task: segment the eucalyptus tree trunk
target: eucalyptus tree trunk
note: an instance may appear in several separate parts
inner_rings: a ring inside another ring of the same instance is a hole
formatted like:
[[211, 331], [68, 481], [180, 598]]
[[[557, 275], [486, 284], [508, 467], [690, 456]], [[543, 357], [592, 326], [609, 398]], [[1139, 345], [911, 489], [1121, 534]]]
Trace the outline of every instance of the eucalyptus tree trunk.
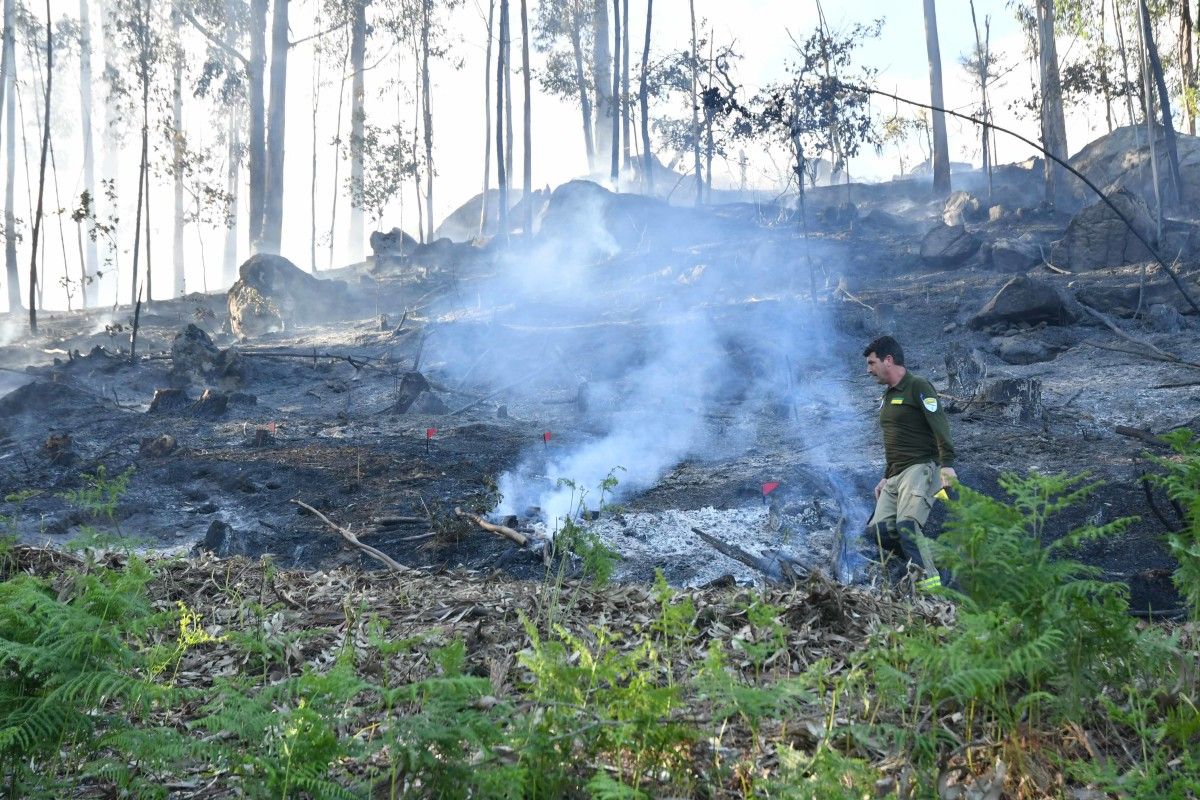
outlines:
[[521, 0], [522, 53], [524, 96], [523, 121], [524, 125], [523, 138], [523, 234], [527, 240], [533, 234], [532, 177], [531, 97], [531, 74], [527, 4], [527, 0]]
[[513, 155], [513, 151], [515, 139], [513, 123], [512, 79], [511, 22], [506, 22], [504, 43], [506, 68], [510, 71], [506, 73], [504, 88], [504, 101], [505, 149], [504, 153], [506, 172], [511, 182], [515, 173]]
[[[140, 76], [142, 87], [142, 110], [141, 149], [138, 176], [138, 191], [134, 224], [134, 238], [131, 287], [131, 304], [136, 304], [140, 296], [138, 284], [139, 272], [139, 257], [141, 246], [143, 208], [146, 201], [145, 190], [147, 183], [146, 178], [148, 170], [149, 54], [148, 32], [149, 22], [148, 0], [141, 0], [142, 19], [141, 50], [139, 57]], [[150, 269], [147, 263], [147, 299], [151, 298], [150, 287]], [[146, 248], [149, 253], [149, 242], [147, 237]]]
[[[945, 107], [944, 102], [939, 40], [937, 26], [935, 0], [924, 0], [924, 15], [931, 98], [931, 104], [940, 109]], [[949, 194], [951, 187], [951, 181], [946, 123], [944, 112], [934, 110], [932, 114], [933, 148], [933, 190], [935, 195], [942, 196]]]
[[481, 197], [481, 208], [478, 235], [481, 239], [486, 235], [488, 218], [489, 204], [491, 158], [491, 126], [492, 122], [491, 99], [491, 73], [492, 53], [494, 38], [494, 21], [496, 0], [490, 0], [487, 27], [488, 35], [485, 59], [484, 81], [485, 87], [485, 137], [483, 181]]
[[[88, 0], [80, 0], [79, 6], [80, 20], [80, 90], [81, 112], [80, 123], [83, 142], [83, 191], [88, 193], [94, 213], [97, 207], [95, 180], [94, 149], [92, 114], [93, 100], [92, 95], [91, 30]], [[86, 272], [84, 284], [81, 288], [81, 300], [84, 309], [97, 303], [99, 288], [97, 274], [99, 267], [98, 250], [93, 225], [84, 239], [84, 268]]]
[[[1125, 42], [1122, 17], [1120, 7], [1121, 0], [1111, 0], [1114, 16], [1114, 28], [1117, 40], [1117, 45], [1122, 64], [1122, 80], [1125, 85], [1129, 85], [1129, 68], [1127, 50]], [[1124, 93], [1129, 121], [1129, 125], [1136, 126], [1137, 118], [1132, 97], [1128, 91]], [[1135, 127], [1135, 142], [1137, 140]]]
[[263, 211], [262, 251], [274, 254], [280, 253], [282, 226], [282, 209], [284, 186], [287, 62], [289, 46], [289, 10], [290, 0], [274, 0], [270, 71], [270, 93], [267, 126], [267, 169]]
[[[1041, 97], [1040, 121], [1043, 146], [1053, 155], [1064, 160], [1068, 157], [1068, 149], [1063, 108], [1060, 76], [1054, 35], [1055, 21], [1055, 11], [1054, 0], [1036, 0], [1036, 9], [1038, 32]], [[1050, 158], [1044, 158], [1045, 196], [1046, 201], [1053, 204], [1064, 189], [1065, 171]]]
[[227, 191], [232, 199], [225, 234], [223, 251], [222, 288], [228, 288], [238, 279], [237, 251], [239, 223], [239, 183], [241, 138], [239, 121], [240, 109], [235, 106], [229, 110], [228, 140]]
[[[614, 55], [613, 60], [612, 85], [612, 97], [613, 103], [619, 106], [621, 97], [620, 69], [621, 59], [621, 0], [613, 0]], [[611, 144], [610, 177], [614, 190], [619, 189], [620, 153], [620, 107], [614, 107], [611, 119]]]
[[643, 173], [645, 184], [644, 191], [651, 196], [655, 194], [653, 168], [654, 162], [649, 131], [648, 92], [648, 82], [649, 58], [653, 12], [653, 0], [647, 0], [647, 8], [645, 34], [641, 66], [641, 83], [639, 91], [641, 133], [643, 144]]
[[248, 229], [252, 253], [258, 251], [263, 234], [266, 182], [265, 100], [264, 81], [266, 66], [266, 21], [268, 0], [250, 0], [250, 55], [247, 77], [249, 112], [248, 156], [249, 190]]
[[1191, 10], [1191, 0], [1182, 0], [1180, 4], [1181, 14], [1180, 20], [1179, 57], [1184, 93], [1184, 108], [1189, 134], [1194, 136], [1196, 132], [1195, 105], [1197, 101], [1197, 79], [1193, 46], [1194, 23]]
[[594, 0], [593, 76], [595, 83], [595, 99], [594, 140], [597, 159], [605, 157], [610, 151], [612, 146], [611, 119], [614, 112], [611, 75], [612, 65], [609, 43], [609, 18], [607, 4], [608, 0]]
[[578, 18], [576, 16], [568, 27], [574, 59], [576, 80], [579, 91], [585, 149], [589, 173], [594, 172], [596, 168], [596, 157], [592, 127], [592, 121], [593, 111], [589, 93], [583, 59], [582, 45], [579, 30]]
[[496, 150], [498, 197], [498, 215], [499, 221], [497, 234], [506, 239], [509, 231], [508, 210], [508, 174], [505, 155], [504, 105], [508, 65], [508, 52], [509, 4], [508, 0], [500, 0], [500, 15], [498, 49], [496, 72]]
[[431, 0], [422, 0], [421, 47], [421, 64], [423, 131], [424, 136], [426, 189], [425, 194], [427, 231], [425, 241], [432, 242], [434, 238], [435, 218], [433, 196], [434, 161], [433, 156], [433, 125], [431, 105], [430, 51], [429, 47]]
[[183, 129], [183, 110], [182, 85], [184, 66], [181, 32], [182, 15], [178, 7], [180, 0], [176, 0], [170, 17], [175, 50], [173, 62], [172, 103], [172, 173], [174, 194], [173, 247], [172, 253], [174, 282], [172, 296], [179, 297], [186, 293], [186, 284], [184, 250], [184, 163], [185, 137]]
[[1154, 35], [1153, 27], [1145, 0], [1138, 0], [1145, 44], [1151, 72], [1158, 96], [1172, 185], [1171, 203], [1176, 207], [1180, 204], [1183, 194], [1183, 188], [1176, 136], [1171, 114], [1170, 99]]
[[50, 139], [50, 114], [52, 90], [53, 58], [52, 22], [50, 4], [50, 0], [46, 0], [46, 75], [44, 99], [44, 116], [40, 157], [37, 205], [33, 223], [29, 283], [29, 317], [31, 334], [37, 334], [36, 299], [36, 292], [38, 281], [38, 243], [43, 213], [46, 165]]
[[6, 68], [3, 77], [5, 93], [8, 99], [5, 114], [6, 173], [5, 186], [5, 270], [9, 311], [13, 313], [22, 308], [16, 248], [15, 184], [16, 162], [15, 152], [16, 120], [15, 74], [16, 70], [14, 31], [12, 21], [14, 0], [5, 0], [4, 7], [3, 53]]
[[622, 80], [621, 84], [620, 103], [622, 126], [622, 168], [629, 168], [631, 163], [630, 114], [630, 88], [629, 84], [630, 70], [629, 64], [630, 38], [629, 0], [622, 0], [623, 4], [621, 63]]
[[355, 261], [361, 260], [363, 253], [365, 222], [360, 198], [354, 196], [362, 191], [364, 177], [363, 151], [365, 116], [365, 78], [366, 0], [351, 0], [353, 8], [351, 25], [350, 64], [352, 75], [351, 91], [350, 174], [351, 187], [357, 187], [351, 194], [351, 203], [349, 233], [350, 243], [350, 258]]
[[698, 116], [697, 85], [698, 79], [697, 75], [698, 57], [695, 6], [694, 0], [689, 0], [689, 5], [691, 25], [691, 60], [690, 93], [692, 112], [692, 124], [691, 128], [696, 186], [696, 194], [695, 205], [702, 204], [704, 186], [701, 160], [700, 137], [700, 128]]

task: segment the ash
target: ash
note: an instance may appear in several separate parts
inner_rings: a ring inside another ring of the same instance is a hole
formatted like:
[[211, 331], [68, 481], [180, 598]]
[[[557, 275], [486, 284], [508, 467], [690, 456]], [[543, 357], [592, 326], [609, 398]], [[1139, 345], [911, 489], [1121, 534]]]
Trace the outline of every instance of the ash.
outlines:
[[697, 529], [757, 556], [770, 549], [785, 553], [802, 568], [831, 573], [835, 555], [837, 521], [828, 519], [818, 503], [791, 503], [784, 507], [757, 505], [728, 509], [705, 507], [693, 510], [672, 509], [657, 511], [615, 513], [586, 524], [586, 528], [622, 557], [615, 574], [617, 580], [651, 580], [655, 569], [662, 569], [667, 580], [673, 585], [701, 586], [728, 576], [743, 585], [762, 583], [763, 573], [715, 550], [692, 530]]

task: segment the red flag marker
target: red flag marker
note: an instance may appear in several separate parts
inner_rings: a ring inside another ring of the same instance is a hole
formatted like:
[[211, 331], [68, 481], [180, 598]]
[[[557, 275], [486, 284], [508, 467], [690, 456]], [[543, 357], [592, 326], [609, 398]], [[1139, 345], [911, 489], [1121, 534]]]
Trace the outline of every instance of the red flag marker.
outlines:
[[272, 435], [276, 434], [276, 421], [270, 421], [268, 428]]
[[550, 441], [551, 437], [551, 432], [546, 430], [543, 434], [543, 440], [546, 444]]
[[774, 481], [763, 483], [761, 488], [764, 505], [766, 503], [766, 499], [768, 495], [779, 487], [781, 483]]
[[437, 429], [432, 427], [426, 429], [426, 450], [427, 456], [430, 452], [431, 442], [433, 439], [437, 432]]

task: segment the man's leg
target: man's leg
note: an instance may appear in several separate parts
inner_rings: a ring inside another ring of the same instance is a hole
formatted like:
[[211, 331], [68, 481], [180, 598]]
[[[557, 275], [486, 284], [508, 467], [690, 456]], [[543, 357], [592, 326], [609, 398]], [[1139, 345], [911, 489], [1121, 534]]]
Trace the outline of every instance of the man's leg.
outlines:
[[903, 577], [903, 562], [900, 543], [897, 533], [896, 520], [898, 496], [896, 478], [887, 480], [877, 500], [874, 512], [867, 526], [864, 553], [868, 560], [879, 564], [884, 573], [892, 584], [898, 583], [899, 579]]
[[933, 504], [933, 495], [939, 482], [937, 465], [932, 463], [912, 465], [898, 476], [896, 527], [901, 549], [908, 560], [914, 562], [924, 570], [926, 578], [919, 584], [921, 588], [934, 588], [940, 585], [940, 577], [933, 559], [929, 544], [922, 534]]

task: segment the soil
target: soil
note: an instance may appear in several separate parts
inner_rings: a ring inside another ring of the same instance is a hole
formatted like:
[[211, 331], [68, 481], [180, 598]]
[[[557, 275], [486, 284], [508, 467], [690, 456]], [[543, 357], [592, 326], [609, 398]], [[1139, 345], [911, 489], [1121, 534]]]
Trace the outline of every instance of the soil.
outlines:
[[[1105, 485], [1084, 505], [1051, 524], [1049, 536], [1078, 524], [1138, 516], [1126, 535], [1090, 548], [1083, 557], [1131, 586], [1134, 607], [1177, 605], [1164, 574], [1172, 565], [1160, 540], [1165, 531], [1139, 482], [1157, 445], [1115, 432], [1122, 425], [1156, 434], [1200, 420], [1200, 378], [1194, 365], [1152, 359], [1148, 344], [1193, 364], [1200, 362], [1197, 318], [1154, 265], [1130, 265], [1070, 275], [1042, 263], [1028, 273], [1069, 297], [1124, 298], [1132, 285], [1183, 313], [1176, 332], [1154, 331], [1115, 299], [1102, 311], [1143, 344], [1134, 345], [1087, 314], [1064, 326], [1016, 324], [1005, 330], [972, 330], [966, 322], [1008, 279], [979, 254], [951, 268], [927, 266], [918, 255], [922, 233], [940, 216], [941, 206], [916, 184], [842, 187], [810, 193], [805, 226], [783, 209], [734, 205], [713, 209], [688, 240], [617, 252], [586, 266], [584, 283], [511, 295], [493, 290], [545, 243], [513, 244], [502, 258], [499, 242], [438, 264], [366, 262], [317, 277], [347, 281], [364, 302], [337, 323], [310, 325], [294, 319], [285, 330], [240, 342], [231, 335], [223, 293], [147, 303], [141, 311], [135, 360], [129, 357], [130, 307], [41, 313], [36, 337], [10, 318], [0, 365], [0, 484], [11, 497], [3, 512], [22, 541], [61, 547], [92, 528], [114, 529], [153, 550], [184, 551], [220, 540], [220, 555], [272, 556], [291, 568], [374, 564], [292, 500], [303, 500], [404, 565], [432, 568], [501, 569], [520, 579], [542, 576], [542, 560], [454, 516], [454, 508], [491, 512], [505, 471], [538, 472], [647, 409], [630, 399], [649, 396], [659, 416], [643, 430], [647, 448], [687, 418], [704, 429], [651, 480], [617, 491], [621, 511], [601, 510], [591, 527], [623, 556], [617, 577], [643, 581], [660, 567], [674, 583], [698, 585], [728, 573], [749, 582], [754, 572], [687, 537], [692, 526], [756, 552], [773, 547], [791, 551], [806, 568], [839, 573], [840, 529], [851, 541], [864, 522], [883, 461], [875, 419], [879, 390], [862, 369], [861, 347], [877, 334], [893, 333], [906, 347], [909, 368], [945, 388], [950, 345], [980, 350], [990, 376], [1039, 379], [1045, 411], [1033, 421], [1014, 421], [1003, 409], [950, 397], [960, 479], [973, 488], [1002, 496], [998, 479], [1005, 471], [1088, 472]], [[698, 315], [707, 322], [729, 371], [662, 400], [639, 383], [655, 349]], [[1061, 235], [1070, 217], [1037, 209], [1026, 184], [1017, 182], [1005, 196], [1029, 201], [1028, 212], [966, 225], [986, 241], [1026, 234], [1046, 243]], [[217, 377], [172, 368], [171, 343], [191, 323], [240, 356], [240, 370]], [[110, 519], [82, 511], [64, 495], [85, 488], [101, 466], [109, 478], [133, 470]], [[794, 338], [749, 335], [781, 320], [803, 318], [813, 325], [795, 335], [820, 340], [821, 361], [792, 361]], [[1036, 338], [1059, 353], [1050, 360], [1015, 366], [998, 358], [997, 335]], [[431, 385], [403, 414], [395, 408], [406, 374], [419, 370]], [[872, 208], [898, 215], [902, 228], [863, 224]], [[554, 526], [535, 511], [514, 509], [519, 527]], [[150, 409], [157, 389], [181, 388], [184, 400]], [[779, 519], [770, 523], [761, 485], [780, 482], [770, 501]], [[1194, 263], [1178, 265], [1191, 292], [1200, 293]], [[208, 387], [224, 393], [224, 406], [196, 402]], [[849, 192], [856, 208], [835, 214]], [[175, 447], [147, 440], [173, 436]]]

